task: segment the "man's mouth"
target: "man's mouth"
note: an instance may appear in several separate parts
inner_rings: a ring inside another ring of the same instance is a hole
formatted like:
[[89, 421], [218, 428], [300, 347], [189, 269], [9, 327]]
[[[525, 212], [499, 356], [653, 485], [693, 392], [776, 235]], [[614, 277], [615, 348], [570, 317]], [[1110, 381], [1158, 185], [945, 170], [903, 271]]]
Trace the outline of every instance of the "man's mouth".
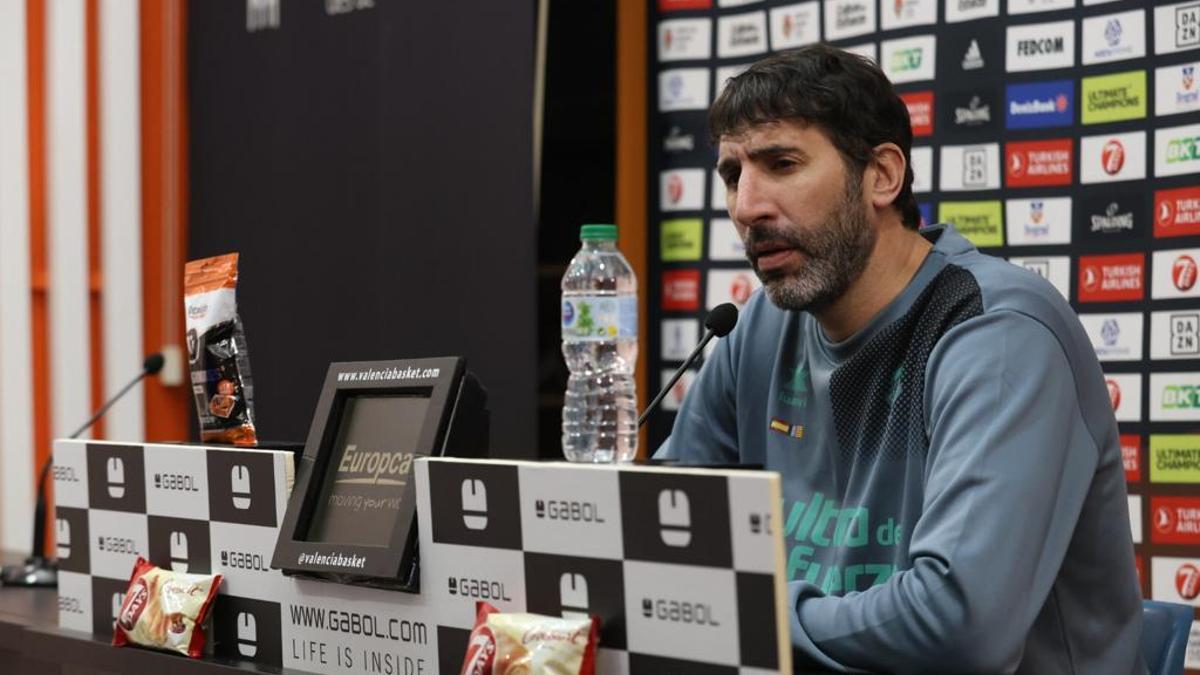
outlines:
[[761, 273], [768, 273], [784, 267], [800, 259], [801, 255], [800, 251], [796, 248], [783, 243], [768, 243], [754, 247], [753, 255], [755, 268]]

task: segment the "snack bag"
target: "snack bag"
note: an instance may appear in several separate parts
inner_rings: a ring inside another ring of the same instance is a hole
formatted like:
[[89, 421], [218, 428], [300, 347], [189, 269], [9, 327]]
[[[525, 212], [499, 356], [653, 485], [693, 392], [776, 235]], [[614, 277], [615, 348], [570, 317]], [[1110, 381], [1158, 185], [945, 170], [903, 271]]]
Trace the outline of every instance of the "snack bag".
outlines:
[[179, 573], [159, 568], [139, 556], [114, 628], [113, 646], [122, 646], [131, 643], [168, 651], [175, 651], [194, 658], [201, 656], [205, 639], [203, 625], [223, 576]]
[[500, 613], [498, 609], [486, 602], [478, 601], [475, 627], [470, 636], [461, 675], [594, 675], [598, 625], [596, 618], [566, 619], [527, 613]]
[[257, 443], [253, 409], [253, 389], [244, 330], [237, 311], [236, 294], [238, 253], [187, 262], [185, 269], [185, 299], [188, 353], [192, 387], [200, 423], [202, 441], [253, 445]]

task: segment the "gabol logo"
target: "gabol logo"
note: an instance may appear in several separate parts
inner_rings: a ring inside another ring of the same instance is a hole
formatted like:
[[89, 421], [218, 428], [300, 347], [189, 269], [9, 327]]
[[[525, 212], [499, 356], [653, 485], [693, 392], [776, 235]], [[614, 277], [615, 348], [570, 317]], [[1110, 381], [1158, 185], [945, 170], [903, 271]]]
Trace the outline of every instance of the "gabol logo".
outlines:
[[569, 500], [547, 500], [537, 499], [535, 503], [535, 514], [537, 518], [577, 522], [598, 523], [607, 522], [600, 511], [599, 505], [593, 502], [585, 502]]
[[1012, 129], [1040, 128], [1070, 125], [1073, 120], [1074, 83], [1068, 80], [1050, 82], [1010, 85], [1006, 86], [1006, 127]]
[[491, 580], [463, 577], [448, 577], [447, 586], [449, 595], [486, 600], [498, 600], [508, 602], [512, 601], [503, 582]]
[[264, 558], [261, 554], [230, 550], [221, 550], [219, 553], [220, 565], [224, 568], [238, 569], [247, 571], [266, 572], [270, 570], [269, 566]]
[[102, 552], [135, 555], [139, 555], [136, 542], [132, 539], [123, 537], [107, 536], [98, 536], [98, 549]]
[[199, 492], [200, 490], [196, 487], [194, 476], [183, 474], [161, 473], [156, 473], [154, 476], [154, 487], [157, 489], [190, 492]]
[[672, 599], [644, 597], [642, 601], [642, 613], [644, 618], [679, 623], [709, 627], [717, 627], [721, 625], [715, 616], [710, 604], [699, 602], [681, 601]]
[[1197, 277], [1197, 263], [1190, 255], [1180, 255], [1174, 262], [1172, 268], [1172, 281], [1176, 288], [1181, 291], [1190, 291], [1195, 284]]

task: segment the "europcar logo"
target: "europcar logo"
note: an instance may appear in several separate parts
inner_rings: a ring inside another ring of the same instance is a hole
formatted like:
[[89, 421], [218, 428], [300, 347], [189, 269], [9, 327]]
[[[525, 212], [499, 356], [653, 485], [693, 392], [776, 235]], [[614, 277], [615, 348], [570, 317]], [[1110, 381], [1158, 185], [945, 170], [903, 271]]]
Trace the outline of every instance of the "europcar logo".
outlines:
[[1066, 126], [1072, 124], [1074, 113], [1074, 85], [1072, 80], [1059, 80], [1047, 82], [1024, 84], [1014, 84], [1006, 86], [1006, 99], [1005, 126], [1009, 129], [1027, 129]]

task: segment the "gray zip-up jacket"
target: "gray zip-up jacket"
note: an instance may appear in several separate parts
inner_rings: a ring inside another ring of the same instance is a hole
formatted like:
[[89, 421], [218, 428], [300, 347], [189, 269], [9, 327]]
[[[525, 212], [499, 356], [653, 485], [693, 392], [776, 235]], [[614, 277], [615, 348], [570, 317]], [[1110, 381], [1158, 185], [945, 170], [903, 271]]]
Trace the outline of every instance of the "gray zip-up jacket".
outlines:
[[659, 455], [688, 462], [760, 464], [783, 475], [784, 524], [794, 644], [801, 656], [822, 667], [848, 671], [1121, 675], [1146, 672], [1140, 653], [1141, 613], [1118, 432], [1102, 370], [1075, 313], [1053, 287], [1034, 273], [981, 253], [949, 226], [925, 231], [935, 246], [905, 290], [858, 333], [841, 343], [830, 343], [811, 314], [779, 310], [760, 291], [749, 301], [735, 330], [717, 346], [698, 376]]

